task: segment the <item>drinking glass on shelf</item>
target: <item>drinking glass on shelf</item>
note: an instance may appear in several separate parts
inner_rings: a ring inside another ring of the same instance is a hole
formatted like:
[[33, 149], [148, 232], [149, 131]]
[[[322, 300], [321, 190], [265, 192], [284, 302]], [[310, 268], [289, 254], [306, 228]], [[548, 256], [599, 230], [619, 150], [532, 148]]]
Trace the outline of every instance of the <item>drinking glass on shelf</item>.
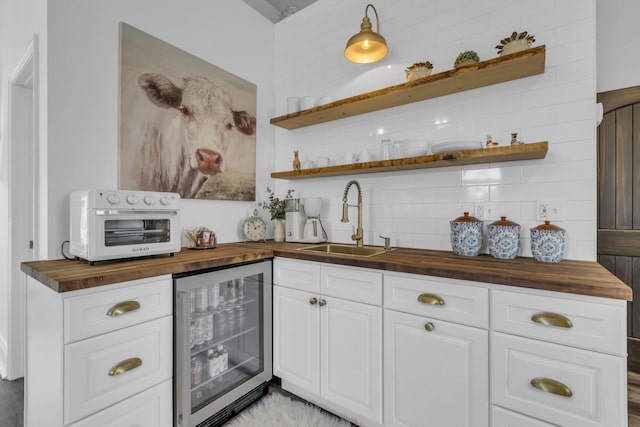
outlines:
[[380, 156], [380, 160], [389, 160], [392, 158], [393, 148], [392, 141], [389, 139], [383, 139], [382, 141], [381, 139]]
[[403, 152], [403, 143], [400, 141], [395, 141], [393, 144], [393, 151], [392, 158], [395, 159], [400, 159], [404, 157]]

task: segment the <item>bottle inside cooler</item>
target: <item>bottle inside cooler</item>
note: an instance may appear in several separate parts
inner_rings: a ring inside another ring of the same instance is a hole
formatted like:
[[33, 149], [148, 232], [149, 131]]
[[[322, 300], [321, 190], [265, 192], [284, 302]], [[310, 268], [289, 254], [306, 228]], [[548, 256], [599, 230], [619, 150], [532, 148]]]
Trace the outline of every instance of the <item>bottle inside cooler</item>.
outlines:
[[260, 352], [260, 320], [262, 312], [261, 276], [256, 275], [220, 282], [211, 283], [191, 290], [189, 294], [191, 378], [191, 405], [193, 413], [261, 371], [263, 367]]

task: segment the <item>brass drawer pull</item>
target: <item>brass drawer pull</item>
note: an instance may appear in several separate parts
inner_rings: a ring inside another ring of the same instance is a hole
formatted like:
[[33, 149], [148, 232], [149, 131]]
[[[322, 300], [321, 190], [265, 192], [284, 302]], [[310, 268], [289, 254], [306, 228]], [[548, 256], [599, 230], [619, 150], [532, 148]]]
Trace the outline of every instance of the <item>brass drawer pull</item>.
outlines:
[[126, 372], [134, 369], [142, 365], [142, 359], [135, 357], [134, 358], [130, 358], [122, 361], [115, 365], [111, 368], [108, 374], [110, 376], [114, 376], [122, 374]]
[[572, 392], [570, 388], [564, 384], [555, 380], [547, 378], [541, 377], [536, 377], [531, 380], [530, 383], [533, 387], [545, 392], [554, 394], [568, 398], [572, 396]]
[[139, 302], [135, 301], [125, 301], [114, 305], [107, 311], [107, 316], [113, 317], [128, 313], [140, 309], [141, 306]]
[[534, 322], [545, 325], [566, 328], [572, 328], [573, 325], [570, 319], [562, 315], [556, 313], [548, 312], [539, 312], [531, 315], [531, 320]]
[[425, 330], [429, 332], [433, 331], [435, 329], [435, 325], [431, 322], [426, 322], [424, 326]]
[[326, 305], [326, 300], [322, 299], [319, 302], [319, 304], [321, 307]]
[[445, 303], [443, 299], [439, 296], [434, 294], [429, 294], [425, 293], [418, 296], [417, 300], [422, 303], [432, 305], [444, 305]]
[[313, 305], [317, 304], [318, 302], [317, 298], [313, 297], [309, 300], [309, 302], [312, 306]]

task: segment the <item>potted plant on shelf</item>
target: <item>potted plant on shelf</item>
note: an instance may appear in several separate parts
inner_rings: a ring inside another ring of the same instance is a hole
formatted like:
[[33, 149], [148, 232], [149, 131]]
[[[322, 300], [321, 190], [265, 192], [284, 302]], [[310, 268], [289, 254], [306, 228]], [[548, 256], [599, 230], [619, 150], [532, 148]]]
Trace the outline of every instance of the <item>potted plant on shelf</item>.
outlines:
[[408, 81], [413, 81], [413, 80], [429, 76], [432, 72], [433, 66], [428, 60], [424, 62], [418, 62], [413, 64], [405, 69], [406, 77]]
[[500, 42], [496, 47], [500, 56], [506, 55], [528, 49], [530, 48], [533, 42], [535, 42], [535, 37], [531, 35], [526, 31], [519, 33], [514, 31], [510, 36], [503, 39]]
[[480, 60], [478, 55], [475, 51], [469, 50], [460, 53], [457, 57], [454, 63], [454, 67], [457, 68], [464, 67], [468, 67], [473, 65], [477, 65]]
[[285, 215], [285, 209], [286, 199], [291, 199], [294, 191], [293, 189], [289, 189], [285, 198], [283, 199], [276, 197], [274, 192], [268, 186], [265, 191], [268, 195], [268, 200], [264, 201], [260, 204], [265, 210], [269, 210], [271, 219], [275, 221], [274, 226], [274, 242], [280, 242], [284, 241], [285, 235], [284, 223]]

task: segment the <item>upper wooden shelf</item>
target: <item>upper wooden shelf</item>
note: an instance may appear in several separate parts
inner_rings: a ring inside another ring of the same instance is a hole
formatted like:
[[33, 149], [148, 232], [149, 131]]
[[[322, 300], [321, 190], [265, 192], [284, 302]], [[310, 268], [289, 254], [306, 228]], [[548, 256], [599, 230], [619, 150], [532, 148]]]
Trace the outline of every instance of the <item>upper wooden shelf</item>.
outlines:
[[290, 130], [411, 103], [477, 88], [508, 81], [544, 73], [545, 67], [545, 45], [484, 61], [475, 65], [453, 69], [439, 73], [420, 79], [343, 99], [324, 105], [271, 119], [270, 124]]
[[302, 169], [298, 171], [291, 171], [275, 172], [271, 174], [271, 178], [290, 179], [301, 179], [328, 176], [337, 176], [381, 172], [430, 168], [511, 161], [521, 160], [540, 159], [544, 158], [548, 150], [548, 141], [532, 143], [502, 146], [491, 148], [457, 151], [424, 156], [362, 163], [358, 163], [320, 168]]

